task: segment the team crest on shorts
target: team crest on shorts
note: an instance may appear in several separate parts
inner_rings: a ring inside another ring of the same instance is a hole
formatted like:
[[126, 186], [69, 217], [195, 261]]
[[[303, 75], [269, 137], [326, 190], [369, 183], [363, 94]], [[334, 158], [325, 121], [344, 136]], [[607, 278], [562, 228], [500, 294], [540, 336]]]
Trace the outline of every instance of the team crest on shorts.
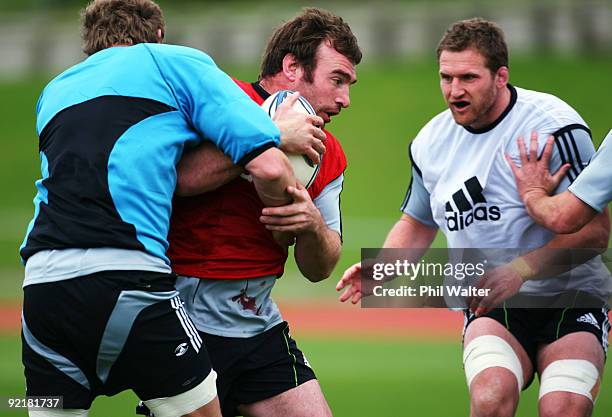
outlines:
[[188, 351], [189, 347], [188, 343], [185, 342], [180, 344], [175, 348], [175, 356], [177, 356], [178, 357], [183, 355]]

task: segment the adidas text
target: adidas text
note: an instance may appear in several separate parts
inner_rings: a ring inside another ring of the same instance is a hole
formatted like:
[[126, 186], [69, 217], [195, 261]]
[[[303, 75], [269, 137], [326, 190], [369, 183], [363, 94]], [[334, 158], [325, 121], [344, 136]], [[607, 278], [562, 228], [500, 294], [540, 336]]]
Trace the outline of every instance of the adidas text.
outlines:
[[478, 206], [471, 211], [463, 212], [457, 212], [455, 211], [448, 214], [445, 218], [447, 223], [447, 227], [449, 231], [455, 231], [462, 230], [470, 226], [475, 221], [498, 221], [501, 217], [501, 212], [499, 206]]

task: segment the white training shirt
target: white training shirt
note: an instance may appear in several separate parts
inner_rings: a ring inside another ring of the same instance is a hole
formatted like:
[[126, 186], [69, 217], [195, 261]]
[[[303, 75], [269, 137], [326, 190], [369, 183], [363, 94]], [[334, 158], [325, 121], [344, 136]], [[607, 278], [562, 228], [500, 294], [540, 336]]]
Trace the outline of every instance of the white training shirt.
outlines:
[[[584, 120], [567, 104], [555, 96], [509, 86], [512, 94], [509, 106], [492, 125], [478, 130], [462, 127], [455, 122], [449, 109], [442, 112], [425, 125], [411, 145], [410, 152], [413, 163], [413, 179], [401, 210], [427, 225], [439, 227], [445, 235], [450, 248], [520, 248], [524, 252], [543, 246], [554, 237], [553, 233], [535, 223], [528, 214], [518, 194], [513, 174], [504, 156], [508, 152], [516, 165], [521, 165], [516, 139], [523, 135], [528, 146], [532, 130], [539, 133], [538, 155], [542, 152], [548, 136], [553, 134], [556, 140], [551, 161], [551, 172], [556, 171], [564, 162], [569, 162], [572, 167], [556, 192], [564, 191], [586, 165], [594, 152], [589, 131]], [[599, 256], [573, 270], [557, 277], [526, 282], [521, 289], [522, 294], [555, 295], [567, 290], [578, 289], [606, 298], [612, 293], [612, 280]], [[514, 256], [508, 251], [510, 259]]]

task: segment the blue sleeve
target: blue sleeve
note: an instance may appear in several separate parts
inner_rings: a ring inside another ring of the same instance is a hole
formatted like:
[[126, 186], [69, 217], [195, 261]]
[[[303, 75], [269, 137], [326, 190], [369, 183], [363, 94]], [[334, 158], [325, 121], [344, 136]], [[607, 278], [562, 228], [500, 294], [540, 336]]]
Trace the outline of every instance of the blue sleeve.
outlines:
[[597, 211], [601, 213], [612, 199], [612, 129], [608, 134], [591, 160], [589, 164], [578, 176], [570, 186], [569, 189], [574, 195]]
[[177, 46], [161, 50], [154, 47], [150, 49], [164, 79], [174, 94], [180, 111], [184, 113], [189, 121], [202, 136], [210, 140], [220, 149], [231, 158], [234, 163], [244, 165], [265, 150], [280, 143], [280, 133], [277, 127], [252, 99], [245, 94], [229, 76], [219, 69], [209, 56], [195, 49]]

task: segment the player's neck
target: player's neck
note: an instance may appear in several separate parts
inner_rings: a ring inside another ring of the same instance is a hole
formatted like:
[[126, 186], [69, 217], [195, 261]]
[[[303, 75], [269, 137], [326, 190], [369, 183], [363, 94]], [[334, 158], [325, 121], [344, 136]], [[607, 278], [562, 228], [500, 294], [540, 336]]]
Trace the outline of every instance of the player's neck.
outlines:
[[272, 94], [280, 90], [292, 89], [290, 85], [285, 81], [277, 77], [271, 76], [273, 77], [268, 77], [264, 78], [259, 81], [259, 85], [266, 91], [270, 94]]
[[512, 94], [509, 87], [506, 85], [499, 93], [497, 98], [488, 112], [487, 116], [474, 125], [470, 126], [470, 128], [478, 130], [485, 128], [495, 123], [504, 113], [510, 104], [512, 96]]

